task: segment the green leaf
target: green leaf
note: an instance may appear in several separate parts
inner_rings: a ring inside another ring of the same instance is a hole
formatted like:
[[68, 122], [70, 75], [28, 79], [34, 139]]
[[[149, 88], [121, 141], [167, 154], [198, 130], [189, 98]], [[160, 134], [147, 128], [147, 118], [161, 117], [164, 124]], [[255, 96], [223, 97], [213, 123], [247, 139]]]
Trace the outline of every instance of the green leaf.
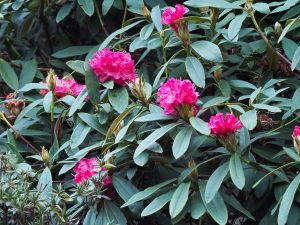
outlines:
[[[225, 204], [223, 198], [219, 195], [221, 194], [217, 193], [212, 201], [209, 203], [204, 202], [206, 209], [209, 214], [217, 224], [222, 225], [223, 225], [227, 224], [228, 216], [228, 212]], [[203, 181], [199, 181], [199, 188], [201, 195], [202, 199], [204, 199], [205, 188], [205, 184]]]
[[36, 60], [29, 60], [31, 61], [27, 61], [22, 64], [22, 71], [21, 71], [19, 83], [20, 83], [20, 87], [23, 87], [25, 84], [30, 83], [32, 82], [37, 72], [37, 64]]
[[187, 150], [189, 146], [191, 138], [193, 133], [193, 129], [190, 127], [186, 127], [182, 129], [181, 130], [176, 136], [174, 140], [172, 150], [173, 150], [173, 154], [175, 158], [176, 159], [180, 158]]
[[141, 216], [143, 217], [148, 216], [158, 211], [164, 207], [171, 199], [173, 195], [174, 191], [172, 189], [172, 191], [165, 193], [154, 199], [142, 212]]
[[291, 108], [292, 112], [296, 111], [294, 110], [300, 109], [300, 88], [297, 88], [293, 95], [292, 99]]
[[189, 189], [191, 184], [191, 182], [184, 182], [186, 183], [182, 183], [178, 186], [173, 195], [170, 202], [169, 211], [171, 218], [174, 218], [182, 211], [188, 200]]
[[52, 57], [57, 58], [67, 58], [69, 57], [82, 55], [87, 53], [95, 46], [72, 46], [67, 48], [66, 48], [62, 50], [58, 51], [53, 54], [52, 53]]
[[247, 17], [247, 13], [243, 13], [243, 14], [236, 16], [230, 23], [228, 29], [228, 38], [231, 40], [237, 40], [236, 38], [240, 32], [242, 25], [242, 24], [246, 18]]
[[191, 1], [187, 1], [183, 3], [188, 6], [197, 8], [206, 7], [211, 7], [225, 9], [237, 9], [241, 8], [241, 7], [237, 5], [224, 0], [189, 0]]
[[109, 101], [114, 109], [119, 113], [121, 113], [127, 108], [129, 101], [129, 96], [126, 88], [124, 87], [119, 87], [117, 88], [108, 90], [108, 97]]
[[172, 117], [174, 116], [167, 115], [163, 113], [149, 113], [149, 114], [142, 116], [136, 119], [135, 118], [135, 122], [147, 122], [151, 121], [168, 120], [172, 120], [176, 118], [177, 117]]
[[20, 92], [26, 92], [30, 91], [34, 89], [40, 90], [44, 89], [48, 89], [47, 84], [41, 83], [27, 83], [29, 84], [25, 84], [24, 87], [23, 87], [17, 91]]
[[12, 89], [16, 91], [17, 89], [18, 91], [19, 85], [18, 78], [15, 72], [12, 67], [11, 67], [9, 63], [2, 59], [0, 59], [0, 74], [4, 82]]
[[300, 16], [296, 17], [298, 18], [288, 21], [290, 23], [287, 23], [287, 25], [283, 30], [277, 42], [280, 43], [280, 42], [285, 36], [289, 31], [291, 31], [297, 27], [298, 27], [298, 26], [300, 23]]
[[30, 104], [24, 108], [18, 116], [15, 122], [16, 123], [17, 123], [29, 112], [44, 101], [44, 99], [39, 99], [35, 101]]
[[191, 214], [192, 218], [198, 220], [206, 211], [206, 209], [202, 199], [200, 193], [199, 194], [198, 190], [192, 198], [191, 203]]
[[86, 72], [85, 79], [86, 86], [88, 93], [89, 99], [93, 105], [101, 104], [100, 103], [100, 93], [99, 95], [100, 89], [100, 85], [98, 80], [94, 73], [88, 67], [88, 69], [84, 71]]
[[154, 28], [154, 24], [152, 23], [150, 24], [148, 24], [143, 27], [140, 32], [140, 36], [141, 40], [146, 40], [150, 37], [152, 33]]
[[141, 142], [135, 151], [134, 156], [135, 157], [136, 157], [142, 153], [144, 151], [156, 141], [168, 132], [180, 124], [181, 123], [171, 123], [173, 124], [169, 124], [156, 130], [152, 133], [145, 139]]
[[91, 128], [91, 127], [86, 125], [84, 122], [80, 122], [74, 129], [73, 133], [72, 133], [70, 141], [71, 141], [71, 148], [73, 149], [79, 146], [84, 140], [89, 132], [90, 132]]
[[202, 88], [206, 87], [205, 86], [205, 72], [203, 67], [200, 61], [195, 57], [187, 57], [185, 63], [186, 69], [191, 80], [198, 86]]
[[257, 123], [257, 112], [254, 108], [253, 110], [248, 111], [244, 113], [240, 116], [240, 119], [243, 124], [248, 130], [252, 130], [256, 127]]
[[208, 101], [207, 102], [203, 104], [202, 108], [208, 108], [222, 103], [230, 99], [227, 97], [214, 97]]
[[89, 210], [86, 215], [83, 222], [83, 225], [94, 225], [96, 220], [97, 215], [95, 210], [96, 209], [93, 208], [89, 209]]
[[49, 91], [44, 97], [43, 101], [43, 105], [45, 112], [49, 113], [51, 109], [52, 100], [53, 96], [52, 91]]
[[134, 27], [140, 23], [144, 21], [138, 21], [136, 22], [135, 22], [120, 29], [110, 34], [102, 43], [99, 48], [99, 50], [101, 50], [107, 47], [110, 42], [117, 36]]
[[95, 8], [94, 7], [94, 1], [92, 0], [77, 0], [79, 4], [84, 11], [88, 16], [92, 16], [94, 13]]
[[102, 5], [102, 13], [104, 17], [108, 12], [112, 6], [114, 2], [114, 0], [103, 0]]
[[158, 32], [161, 32], [162, 30], [162, 25], [161, 21], [162, 21], [161, 13], [159, 5], [158, 5], [154, 7], [153, 7], [151, 11], [151, 18], [154, 24], [154, 25]]
[[241, 191], [245, 185], [245, 178], [243, 169], [242, 164], [240, 160], [240, 156], [236, 153], [235, 154], [231, 156], [229, 165], [230, 175], [233, 182], [236, 185], [237, 189], [238, 187]]
[[266, 110], [270, 112], [276, 113], [277, 112], [281, 112], [281, 109], [277, 107], [264, 104], [253, 104], [253, 107], [260, 109]]
[[229, 171], [228, 162], [225, 163], [217, 168], [213, 173], [208, 180], [205, 191], [205, 201], [208, 203], [212, 201], [215, 196], [218, 192], [220, 188], [223, 181], [227, 175]]
[[76, 115], [78, 115], [80, 119], [88, 125], [95, 130], [96, 130], [100, 133], [105, 135], [106, 133], [105, 129], [100, 125], [99, 121], [95, 115], [93, 115], [86, 113], [79, 113]]
[[192, 42], [191, 46], [195, 52], [201, 56], [203, 58], [209, 61], [216, 62], [222, 62], [223, 60], [221, 52], [218, 46], [215, 44], [211, 42], [207, 41], [197, 41], [193, 43]]
[[44, 198], [49, 199], [51, 197], [52, 193], [52, 177], [50, 169], [47, 166], [43, 171], [40, 177], [37, 185], [37, 189], [41, 192], [41, 194]]
[[69, 15], [74, 5], [73, 3], [67, 3], [63, 5], [58, 12], [56, 18], [56, 22], [58, 23], [62, 21], [63, 19]]
[[210, 130], [208, 126], [208, 123], [204, 122], [202, 119], [195, 117], [191, 117], [189, 120], [190, 123], [193, 127], [195, 129], [200, 133], [206, 135], [210, 135]]
[[83, 75], [85, 75], [86, 74], [84, 68], [84, 61], [76, 60], [71, 60], [73, 61], [69, 61], [66, 63], [68, 67], [69, 67], [74, 71]]
[[282, 46], [285, 54], [288, 58], [288, 59], [292, 60], [296, 50], [298, 47], [298, 45], [293, 41], [287, 38], [283, 38], [282, 42]]
[[109, 225], [114, 224], [123, 225], [127, 225], [127, 222], [125, 217], [120, 208], [115, 205], [112, 201], [105, 200], [104, 199], [102, 208], [101, 208], [96, 220], [95, 225]]
[[21, 163], [25, 162], [24, 158], [22, 156], [16, 146], [16, 142], [14, 137], [12, 133], [8, 130], [7, 133], [7, 143], [6, 143], [9, 150], [10, 150], [9, 155], [11, 158], [13, 154], [13, 156], [14, 158], [16, 163]]
[[122, 208], [130, 205], [134, 203], [148, 198], [158, 191], [160, 189], [172, 183], [176, 180], [176, 178], [172, 178], [174, 179], [171, 179], [161, 183], [148, 188], [143, 191], [137, 193], [130, 198], [126, 203], [121, 206]]
[[269, 14], [270, 12], [270, 8], [268, 4], [266, 3], [258, 2], [260, 3], [256, 3], [251, 6], [257, 11], [264, 14]]
[[292, 60], [291, 70], [293, 71], [298, 65], [300, 61], [300, 45], [295, 52]]
[[290, 210], [298, 187], [300, 182], [300, 174], [298, 174], [293, 180], [288, 187], [283, 195], [280, 205], [279, 209], [278, 218], [278, 225], [285, 225], [287, 221], [289, 213]]
[[78, 95], [70, 108], [68, 115], [70, 118], [76, 111], [76, 110], [80, 108], [84, 102], [88, 94], [86, 88], [82, 90], [79, 95]]

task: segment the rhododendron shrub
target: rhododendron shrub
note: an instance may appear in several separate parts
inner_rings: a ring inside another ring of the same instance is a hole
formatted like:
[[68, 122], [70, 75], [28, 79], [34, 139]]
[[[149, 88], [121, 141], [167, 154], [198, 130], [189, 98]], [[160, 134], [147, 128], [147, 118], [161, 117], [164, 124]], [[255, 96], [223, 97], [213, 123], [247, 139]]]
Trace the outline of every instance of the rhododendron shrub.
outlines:
[[0, 1], [0, 84], [2, 93], [0, 112], [0, 224], [11, 225], [69, 225], [73, 224], [96, 225], [299, 225], [300, 143], [300, 80], [299, 19], [300, 1], [287, 1], [193, 0], [180, 1], [168, 0], [135, 0], [93, 1], [89, 0], [29, 1]]

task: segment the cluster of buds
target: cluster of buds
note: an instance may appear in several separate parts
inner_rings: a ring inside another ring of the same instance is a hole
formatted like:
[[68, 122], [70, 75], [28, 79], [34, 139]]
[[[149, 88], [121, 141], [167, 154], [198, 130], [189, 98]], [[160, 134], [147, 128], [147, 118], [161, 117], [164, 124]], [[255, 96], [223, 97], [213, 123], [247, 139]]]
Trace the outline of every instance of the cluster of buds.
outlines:
[[13, 119], [17, 117], [20, 113], [21, 111], [25, 106], [25, 101], [22, 100], [17, 98], [17, 94], [15, 93], [11, 93], [6, 96], [5, 107], [6, 108], [10, 111], [10, 115], [8, 117]]
[[129, 84], [129, 86], [133, 95], [145, 106], [149, 105], [148, 104], [148, 101], [146, 92], [145, 85], [144, 81], [142, 79], [136, 78], [134, 81]]

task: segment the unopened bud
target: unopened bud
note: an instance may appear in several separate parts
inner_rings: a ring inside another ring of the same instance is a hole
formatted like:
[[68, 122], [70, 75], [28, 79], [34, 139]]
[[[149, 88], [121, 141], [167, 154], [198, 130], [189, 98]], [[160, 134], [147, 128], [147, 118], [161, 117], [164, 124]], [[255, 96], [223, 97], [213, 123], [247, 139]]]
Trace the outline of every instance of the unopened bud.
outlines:
[[47, 80], [47, 84], [48, 88], [50, 91], [54, 91], [56, 84], [55, 77], [55, 73], [53, 69], [50, 69], [48, 73]]
[[187, 47], [191, 44], [190, 40], [190, 36], [187, 24], [184, 22], [179, 22], [178, 30], [178, 34], [177, 34], [179, 39], [180, 39], [184, 46]]
[[254, 0], [247, 0], [245, 4], [245, 8], [246, 10], [251, 11], [253, 8], [252, 9], [253, 1]]
[[151, 20], [151, 13], [145, 5], [143, 4], [141, 7], [142, 12], [145, 19], [150, 22]]
[[122, 120], [115, 129], [113, 133], [116, 137], [119, 132], [124, 126], [124, 120]]
[[276, 34], [280, 36], [283, 30], [281, 24], [278, 22], [276, 22], [274, 26], [274, 27]]
[[146, 106], [148, 103], [146, 91], [145, 86], [144, 80], [138, 78], [130, 84], [131, 91], [134, 96], [144, 105]]
[[214, 71], [214, 76], [216, 80], [221, 80], [222, 76], [222, 69], [220, 68]]
[[49, 154], [45, 147], [43, 145], [41, 155], [42, 159], [46, 166], [47, 165], [49, 164], [49, 157], [50, 159]]
[[195, 161], [192, 159], [191, 158], [188, 162], [188, 166], [191, 170], [192, 168], [192, 171], [190, 175], [190, 179], [195, 182], [198, 180], [198, 172], [197, 170]]
[[226, 136], [227, 137], [222, 137], [222, 136], [218, 138], [219, 141], [230, 153], [234, 154], [237, 150], [237, 143], [235, 135], [235, 133], [231, 133]]

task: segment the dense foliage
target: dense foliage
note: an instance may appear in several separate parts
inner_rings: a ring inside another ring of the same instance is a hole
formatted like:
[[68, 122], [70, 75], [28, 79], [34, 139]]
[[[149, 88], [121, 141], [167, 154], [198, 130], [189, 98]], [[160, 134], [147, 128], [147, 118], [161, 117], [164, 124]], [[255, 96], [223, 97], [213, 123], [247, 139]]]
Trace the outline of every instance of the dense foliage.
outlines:
[[205, 0], [172, 1], [154, 0], [0, 0], [0, 76], [1, 82], [0, 131], [0, 224], [24, 224], [145, 225], [198, 225], [239, 225], [300, 224], [300, 193], [298, 188], [300, 181], [300, 128], [297, 124], [300, 116], [300, 48], [299, 44], [300, 26], [300, 1]]

